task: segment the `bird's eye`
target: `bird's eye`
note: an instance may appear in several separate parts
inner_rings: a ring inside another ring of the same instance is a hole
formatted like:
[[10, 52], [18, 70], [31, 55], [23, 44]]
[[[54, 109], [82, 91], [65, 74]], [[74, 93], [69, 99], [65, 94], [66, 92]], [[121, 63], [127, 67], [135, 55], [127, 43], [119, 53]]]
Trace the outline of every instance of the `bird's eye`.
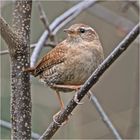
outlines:
[[80, 27], [80, 31], [79, 29], [80, 33], [85, 33], [85, 29], [81, 28]]

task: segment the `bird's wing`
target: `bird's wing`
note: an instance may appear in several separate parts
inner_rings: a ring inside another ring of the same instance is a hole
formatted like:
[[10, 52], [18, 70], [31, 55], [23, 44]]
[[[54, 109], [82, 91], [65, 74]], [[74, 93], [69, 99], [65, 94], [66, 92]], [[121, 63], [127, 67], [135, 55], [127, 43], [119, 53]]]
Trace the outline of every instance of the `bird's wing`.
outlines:
[[44, 70], [49, 69], [55, 65], [59, 64], [60, 63], [64, 62], [65, 58], [65, 55], [67, 51], [67, 47], [65, 46], [63, 42], [59, 44], [46, 55], [42, 58], [36, 66], [35, 68], [34, 75], [37, 76], [44, 71]]

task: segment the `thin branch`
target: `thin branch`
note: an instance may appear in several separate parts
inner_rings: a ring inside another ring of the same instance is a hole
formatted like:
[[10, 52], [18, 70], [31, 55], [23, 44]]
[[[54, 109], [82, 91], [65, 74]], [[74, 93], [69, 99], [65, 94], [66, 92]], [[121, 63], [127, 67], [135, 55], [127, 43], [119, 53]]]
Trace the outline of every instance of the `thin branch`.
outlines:
[[[0, 17], [0, 24], [1, 32], [0, 32], [2, 37], [8, 45], [9, 49], [12, 55], [14, 52], [15, 54], [14, 49], [12, 46], [17, 46], [17, 44], [21, 44], [21, 41], [23, 44], [23, 40], [22, 42], [21, 40], [18, 36], [13, 30], [10, 26], [4, 19], [3, 17]], [[11, 45], [12, 44], [14, 45]]]
[[50, 28], [49, 24], [48, 19], [42, 6], [39, 0], [38, 2], [38, 7], [40, 14], [40, 18], [45, 27], [48, 32], [48, 35], [51, 41], [54, 42], [55, 42], [55, 39], [53, 34]]
[[[77, 98], [80, 102], [82, 99], [90, 89], [98, 80], [101, 76], [109, 67], [125, 50], [129, 47], [131, 43], [135, 40], [139, 33], [140, 27], [139, 22], [132, 30], [119, 44], [111, 53], [99, 66], [93, 73], [81, 88], [76, 94], [77, 94]], [[73, 99], [71, 99], [64, 110], [60, 112], [60, 114], [56, 117], [56, 121], [60, 124], [62, 124], [68, 117], [77, 105], [77, 104], [74, 100], [74, 96]], [[47, 129], [40, 138], [40, 140], [43, 139], [48, 139], [52, 138], [52, 137], [60, 127], [58, 124], [53, 121], [49, 126]]]
[[9, 51], [7, 50], [2, 50], [4, 51], [0, 51], [0, 55], [10, 54], [9, 53]]
[[56, 45], [56, 43], [52, 42], [47, 42], [44, 46], [48, 47], [46, 46], [48, 46], [52, 48], [54, 48]]
[[124, 5], [122, 7], [122, 11], [125, 12], [130, 8], [128, 7], [131, 7], [132, 6], [137, 13], [138, 15], [139, 13], [139, 4], [138, 6], [137, 1], [127, 0], [129, 1], [126, 1]]
[[[65, 25], [77, 16], [82, 12], [93, 5], [97, 2], [98, 2], [98, 0], [94, 0], [90, 1], [85, 0], [77, 4], [65, 12], [53, 21], [51, 25], [50, 24], [50, 28], [53, 34], [55, 35], [57, 32], [59, 30]], [[48, 31], [45, 31], [40, 38], [37, 43], [36, 47], [33, 52], [31, 58], [31, 67], [33, 67], [34, 66], [41, 51], [41, 50], [43, 47], [45, 43], [48, 38]]]
[[96, 16], [100, 18], [104, 21], [105, 21], [110, 24], [116, 26], [114, 27], [123, 29], [123, 32], [124, 30], [126, 34], [127, 33], [131, 31], [131, 29], [135, 26], [135, 22], [134, 24], [133, 22], [129, 20], [124, 17], [120, 16], [114, 12], [101, 5], [95, 5], [94, 8], [91, 8], [87, 10], [89, 13], [89, 14], [93, 14], [91, 15]]
[[139, 56], [140, 52], [140, 46], [138, 46], [138, 50], [137, 53], [138, 57], [138, 61], [133, 62], [138, 65], [138, 68], [134, 69], [133, 69], [135, 74], [133, 74], [133, 79], [130, 80], [134, 80], [135, 79], [134, 89], [132, 94], [133, 94], [131, 105], [131, 111], [129, 117], [130, 115], [129, 123], [128, 121], [127, 125], [128, 126], [126, 132], [124, 136], [127, 139], [134, 139], [136, 135], [135, 135], [138, 128], [136, 126], [139, 121], [139, 92], [140, 90], [139, 85], [140, 81], [139, 83], [140, 80], [139, 77], [140, 79], [139, 75], [140, 69], [139, 65], [140, 55]]
[[[139, 14], [139, 9], [140, 11], [139, 6], [139, 4], [138, 6], [137, 1], [135, 1], [129, 0], [129, 1], [132, 5], [137, 13]], [[138, 3], [139, 3], [139, 2], [138, 1]]]
[[[57, 45], [56, 44], [52, 42], [48, 42], [44, 44], [44, 47], [49, 47], [53, 48]], [[0, 51], [0, 55], [10, 54], [9, 53], [9, 51], [7, 50], [2, 50], [4, 51]], [[36, 44], [32, 44], [31, 43], [30, 48], [33, 49], [35, 48], [37, 44], [35, 43]]]
[[113, 134], [114, 135], [116, 139], [121, 140], [122, 140], [121, 136], [120, 135], [116, 129], [107, 115], [100, 104], [96, 96], [92, 94], [91, 90], [89, 90], [90, 95], [89, 99], [90, 97], [91, 102], [95, 105], [96, 109], [100, 115], [103, 121], [109, 129]]
[[[6, 128], [7, 129], [11, 129], [12, 128], [11, 123], [3, 120], [0, 120], [0, 126]], [[32, 138], [35, 139], [39, 139], [40, 135], [34, 132], [32, 132]]]

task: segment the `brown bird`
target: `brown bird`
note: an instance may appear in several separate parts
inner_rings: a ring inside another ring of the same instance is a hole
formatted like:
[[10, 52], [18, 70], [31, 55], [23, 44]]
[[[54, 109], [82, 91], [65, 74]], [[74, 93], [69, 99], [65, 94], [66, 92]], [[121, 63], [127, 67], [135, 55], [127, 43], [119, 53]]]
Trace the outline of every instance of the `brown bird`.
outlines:
[[[60, 91], [65, 92], [67, 92], [79, 89], [94, 71], [97, 67], [103, 60], [104, 56], [103, 53], [103, 49], [99, 39], [98, 35], [94, 29], [87, 25], [83, 24], [75, 24], [70, 27], [69, 28], [64, 30], [68, 35], [68, 36], [65, 40], [60, 43], [53, 49], [43, 57], [35, 67], [25, 69], [24, 71], [31, 73], [35, 77], [39, 76], [39, 79], [47, 85], [55, 90], [58, 96], [59, 101], [62, 109], [64, 108], [64, 105], [59, 93]], [[76, 103], [79, 103], [76, 101], [75, 99]]]

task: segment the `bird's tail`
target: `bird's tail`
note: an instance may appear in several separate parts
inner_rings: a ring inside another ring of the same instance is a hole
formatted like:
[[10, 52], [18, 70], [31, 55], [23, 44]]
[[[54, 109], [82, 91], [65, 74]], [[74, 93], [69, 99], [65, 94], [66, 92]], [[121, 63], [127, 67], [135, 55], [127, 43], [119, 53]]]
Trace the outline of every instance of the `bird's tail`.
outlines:
[[29, 73], [34, 76], [35, 74], [35, 68], [23, 68], [23, 72], [25, 72]]

